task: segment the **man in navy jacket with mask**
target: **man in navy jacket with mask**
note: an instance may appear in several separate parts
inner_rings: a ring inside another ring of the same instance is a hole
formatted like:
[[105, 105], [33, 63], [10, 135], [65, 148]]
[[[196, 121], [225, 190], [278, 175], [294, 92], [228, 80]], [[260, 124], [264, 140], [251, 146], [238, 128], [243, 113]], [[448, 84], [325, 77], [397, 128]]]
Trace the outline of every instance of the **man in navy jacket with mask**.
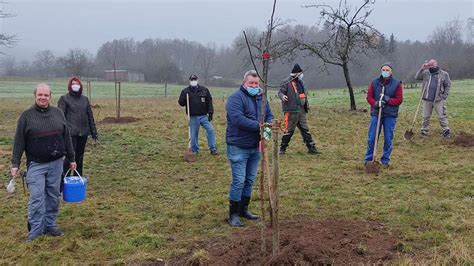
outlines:
[[255, 70], [250, 70], [245, 73], [243, 83], [239, 89], [229, 97], [226, 107], [227, 115], [226, 141], [227, 145], [227, 157], [230, 162], [232, 175], [232, 182], [230, 186], [229, 197], [230, 202], [229, 211], [229, 224], [235, 227], [242, 226], [240, 217], [252, 220], [258, 219], [259, 217], [251, 213], [248, 208], [251, 196], [253, 184], [256, 178], [260, 156], [259, 144], [260, 138], [260, 129], [263, 121], [260, 121], [263, 101], [267, 102], [265, 110], [265, 115], [264, 122], [271, 122], [273, 116], [267, 101], [266, 97], [262, 96], [262, 91], [259, 85], [260, 80]]

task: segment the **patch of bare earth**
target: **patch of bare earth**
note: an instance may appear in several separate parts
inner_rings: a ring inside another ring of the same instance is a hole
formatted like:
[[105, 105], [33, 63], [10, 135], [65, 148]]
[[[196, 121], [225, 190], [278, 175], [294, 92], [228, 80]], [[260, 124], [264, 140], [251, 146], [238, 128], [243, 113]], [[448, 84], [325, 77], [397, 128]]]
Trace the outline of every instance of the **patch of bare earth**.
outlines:
[[[321, 221], [308, 220], [287, 222], [280, 224], [280, 253], [274, 257], [271, 256], [271, 236], [269, 231], [266, 240], [266, 245], [265, 265], [299, 265], [334, 264], [338, 265], [355, 264], [386, 264], [396, 257], [398, 241], [397, 236], [391, 233], [380, 222], [364, 221], [330, 220]], [[237, 231], [228, 241], [214, 241], [203, 245], [190, 254], [171, 260], [169, 265], [261, 265], [261, 246], [260, 227], [256, 225]]]
[[121, 118], [113, 117], [107, 117], [100, 121], [101, 124], [123, 124], [135, 122], [139, 121], [140, 119], [135, 117], [127, 116], [125, 117], [119, 117]]
[[453, 145], [464, 147], [474, 147], [474, 135], [463, 132], [462, 132], [457, 136], [456, 136], [452, 142]]

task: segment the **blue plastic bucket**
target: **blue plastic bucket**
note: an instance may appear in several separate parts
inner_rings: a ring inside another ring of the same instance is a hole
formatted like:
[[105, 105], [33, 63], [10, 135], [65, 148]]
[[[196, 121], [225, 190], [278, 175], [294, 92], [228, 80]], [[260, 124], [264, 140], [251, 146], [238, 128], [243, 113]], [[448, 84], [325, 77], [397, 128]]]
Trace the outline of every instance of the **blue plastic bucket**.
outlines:
[[67, 176], [67, 175], [69, 171], [68, 171], [64, 179], [63, 195], [63, 199], [65, 202], [74, 203], [80, 202], [86, 199], [87, 178], [85, 177], [80, 176], [78, 172], [76, 171], [77, 176]]

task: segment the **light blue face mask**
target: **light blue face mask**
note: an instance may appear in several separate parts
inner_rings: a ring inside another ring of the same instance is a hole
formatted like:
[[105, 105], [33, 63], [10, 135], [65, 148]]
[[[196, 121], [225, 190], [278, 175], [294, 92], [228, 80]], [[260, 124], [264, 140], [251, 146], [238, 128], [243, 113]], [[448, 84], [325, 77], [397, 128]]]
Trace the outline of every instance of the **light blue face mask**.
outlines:
[[381, 74], [383, 78], [387, 78], [391, 76], [389, 75], [391, 75], [389, 71], [382, 71]]
[[259, 94], [261, 92], [261, 88], [259, 87], [248, 87], [246, 88], [248, 92], [251, 96], [255, 96]]

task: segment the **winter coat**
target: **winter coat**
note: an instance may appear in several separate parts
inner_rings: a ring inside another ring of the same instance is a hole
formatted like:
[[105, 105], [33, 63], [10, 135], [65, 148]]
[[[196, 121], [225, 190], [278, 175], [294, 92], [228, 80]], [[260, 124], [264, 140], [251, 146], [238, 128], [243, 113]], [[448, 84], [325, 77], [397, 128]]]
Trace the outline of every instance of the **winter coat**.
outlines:
[[[435, 97], [435, 101], [438, 102], [442, 100], [446, 100], [448, 96], [451, 85], [451, 81], [448, 73], [440, 69], [438, 73], [438, 80], [436, 92]], [[427, 70], [419, 69], [416, 74], [415, 77], [416, 80], [423, 80], [422, 91], [423, 89], [423, 99], [427, 100], [429, 91], [429, 87], [431, 80], [432, 74]]]
[[71, 92], [62, 96], [61, 96], [58, 102], [58, 106], [63, 112], [66, 118], [67, 123], [71, 136], [87, 136], [92, 135], [93, 139], [97, 137], [97, 132], [92, 110], [89, 101], [87, 97], [75, 92]]
[[[226, 142], [229, 145], [235, 146], [246, 149], [257, 148], [260, 140], [260, 124], [259, 122], [263, 97], [261, 95], [251, 96], [246, 89], [241, 86], [239, 90], [232, 94], [228, 99], [226, 107], [227, 115]], [[271, 122], [273, 116], [267, 100], [265, 99], [267, 102], [266, 107], [265, 122]]]
[[[282, 106], [283, 112], [288, 112], [293, 113], [300, 112], [301, 108], [301, 104], [300, 93], [304, 93], [305, 99], [303, 107], [304, 107], [305, 112], [308, 112], [309, 108], [307, 93], [307, 91], [304, 86], [300, 79], [294, 79], [295, 84], [297, 87], [296, 93], [292, 83], [293, 76], [292, 78], [291, 76], [283, 81], [282, 81], [280, 89], [278, 95], [282, 102]], [[288, 98], [288, 101], [283, 101], [282, 98], [285, 94]]]
[[[189, 86], [183, 89], [181, 92], [178, 102], [180, 106], [187, 106], [187, 101], [186, 94], [189, 94], [190, 110], [190, 116], [200, 116], [209, 114], [213, 114], [214, 110], [213, 108], [212, 97], [208, 89], [204, 86], [198, 85], [197, 87], [193, 87]], [[187, 109], [186, 112], [187, 114]]]

